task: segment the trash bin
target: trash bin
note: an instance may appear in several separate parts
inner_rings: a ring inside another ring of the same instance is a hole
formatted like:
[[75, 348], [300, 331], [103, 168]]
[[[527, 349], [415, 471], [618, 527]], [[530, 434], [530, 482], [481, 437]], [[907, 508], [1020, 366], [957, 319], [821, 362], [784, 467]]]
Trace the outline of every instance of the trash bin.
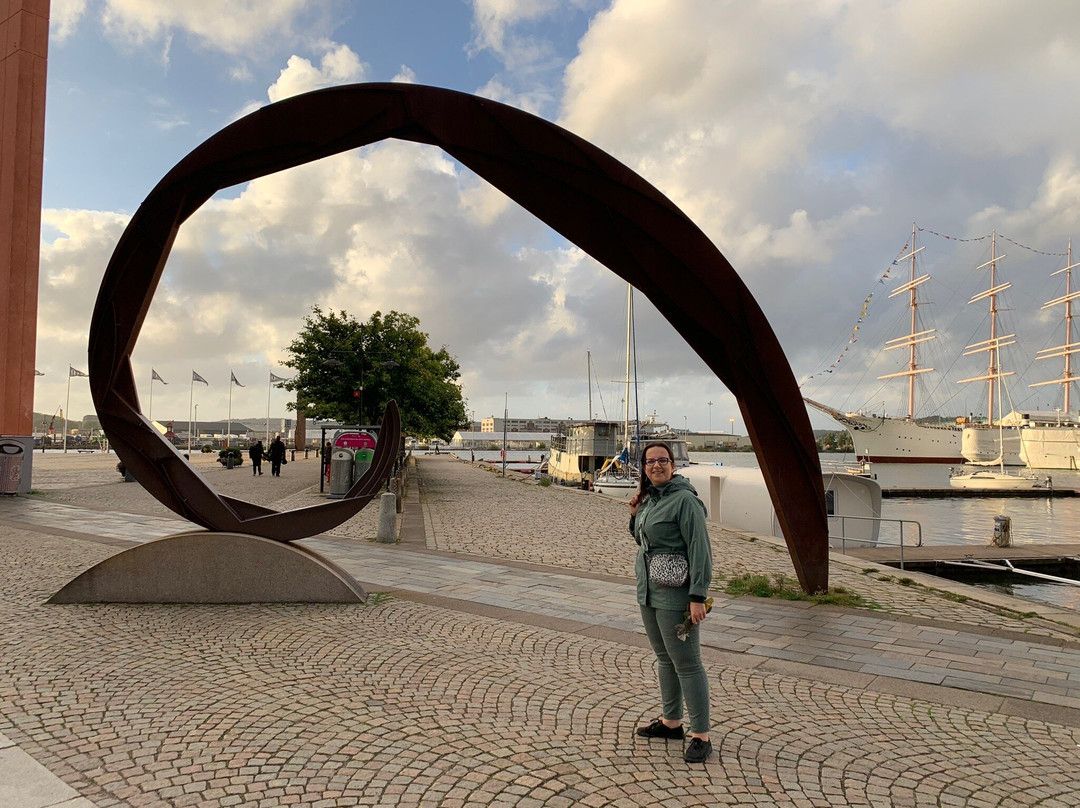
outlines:
[[1011, 547], [1011, 518], [1003, 515], [994, 516], [994, 530], [992, 542], [994, 546], [1003, 547]]
[[0, 494], [18, 494], [20, 489], [25, 451], [24, 447], [21, 443], [13, 441], [1, 441], [0, 446]]
[[367, 473], [371, 466], [374, 452], [371, 448], [360, 448], [355, 451], [354, 468], [354, 473], [353, 480], [358, 480]]
[[351, 449], [340, 448], [333, 451], [330, 464], [330, 473], [329, 498], [342, 498], [352, 486], [354, 479], [353, 472], [354, 454]]

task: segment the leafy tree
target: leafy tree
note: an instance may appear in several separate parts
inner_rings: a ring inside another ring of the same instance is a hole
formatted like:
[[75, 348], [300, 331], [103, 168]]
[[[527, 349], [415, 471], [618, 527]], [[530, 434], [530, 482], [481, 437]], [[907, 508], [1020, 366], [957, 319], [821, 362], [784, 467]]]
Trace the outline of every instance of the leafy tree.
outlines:
[[459, 365], [444, 347], [434, 352], [428, 345], [428, 335], [419, 330], [419, 319], [406, 313], [377, 311], [364, 323], [341, 311], [324, 311], [316, 305], [304, 320], [304, 328], [287, 348], [290, 357], [283, 363], [297, 372], [284, 387], [296, 393], [301, 406], [291, 401], [288, 408], [303, 410], [306, 416], [363, 424], [379, 423], [386, 404], [395, 399], [401, 412], [403, 432], [419, 437], [450, 439], [454, 431], [467, 425], [465, 405], [459, 385]]
[[818, 451], [829, 452], [835, 452], [850, 453], [854, 452], [854, 445], [851, 436], [846, 430], [835, 432], [829, 432], [823, 435], [817, 442]]

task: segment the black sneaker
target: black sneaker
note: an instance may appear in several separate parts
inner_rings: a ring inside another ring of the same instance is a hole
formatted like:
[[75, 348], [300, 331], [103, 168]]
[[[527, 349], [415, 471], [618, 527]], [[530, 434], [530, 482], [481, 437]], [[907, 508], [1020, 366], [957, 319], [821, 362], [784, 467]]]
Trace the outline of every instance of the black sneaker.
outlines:
[[674, 728], [666, 726], [659, 717], [646, 726], [638, 727], [635, 733], [639, 736], [650, 738], [660, 738], [682, 740], [684, 737], [684, 730], [682, 725]]
[[693, 737], [690, 742], [685, 752], [684, 757], [685, 762], [692, 763], [703, 763], [713, 754], [713, 747], [710, 741], [695, 737]]

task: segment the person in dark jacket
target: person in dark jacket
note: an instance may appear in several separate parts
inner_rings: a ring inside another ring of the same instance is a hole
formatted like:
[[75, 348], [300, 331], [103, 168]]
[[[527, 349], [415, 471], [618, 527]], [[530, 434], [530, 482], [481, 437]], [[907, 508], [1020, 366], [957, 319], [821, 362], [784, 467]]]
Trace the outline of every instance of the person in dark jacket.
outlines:
[[276, 434], [274, 439], [271, 443], [269, 448], [268, 457], [271, 463], [271, 471], [273, 476], [280, 476], [281, 465], [285, 461], [286, 453], [286, 448], [284, 443], [281, 438], [280, 434]]
[[264, 449], [261, 441], [257, 441], [256, 443], [250, 446], [248, 451], [249, 457], [252, 463], [253, 475], [262, 475], [261, 463], [264, 456]]
[[[657, 658], [663, 713], [653, 722], [636, 730], [637, 735], [649, 738], [682, 739], [686, 736], [682, 724], [684, 700], [689, 719], [691, 740], [683, 755], [687, 763], [705, 762], [714, 750], [709, 737], [710, 707], [707, 675], [701, 660], [698, 625], [706, 618], [707, 608], [705, 603], [712, 577], [711, 547], [705, 525], [705, 508], [688, 479], [674, 474], [674, 456], [666, 443], [649, 443], [641, 454], [641, 486], [630, 502], [630, 530], [639, 546], [635, 566], [637, 598], [647, 636]], [[650, 576], [649, 565], [673, 567], [684, 581], [679, 585], [656, 583], [657, 570]], [[689, 613], [689, 631], [684, 625]]]

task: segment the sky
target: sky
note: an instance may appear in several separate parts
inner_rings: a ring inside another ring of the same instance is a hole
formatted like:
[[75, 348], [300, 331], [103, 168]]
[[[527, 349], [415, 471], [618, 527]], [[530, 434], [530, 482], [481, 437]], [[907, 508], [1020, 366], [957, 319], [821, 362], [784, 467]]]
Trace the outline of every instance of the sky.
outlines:
[[[986, 355], [963, 356], [965, 346], [989, 338], [987, 302], [965, 303], [987, 285], [992, 232], [997, 231], [998, 281], [1013, 284], [999, 299], [999, 333], [1018, 334], [1003, 356], [1008, 402], [1021, 409], [1062, 407], [1061, 386], [1028, 387], [1061, 376], [1061, 360], [1035, 361], [1036, 351], [1064, 343], [1063, 307], [1040, 308], [1064, 291], [1067, 244], [1080, 231], [1080, 5], [1069, 0], [1038, 2], [774, 0], [394, 0], [51, 0], [37, 358], [36, 412], [54, 413], [70, 395], [69, 416], [94, 410], [85, 379], [68, 377], [68, 366], [86, 371], [86, 334], [104, 268], [131, 215], [169, 169], [221, 128], [264, 105], [319, 88], [361, 82], [411, 82], [464, 91], [525, 109], [587, 139], [633, 169], [678, 205], [725, 254], [769, 318], [805, 395], [844, 410], [906, 412], [906, 384], [876, 379], [905, 368], [907, 357], [880, 347], [910, 328], [904, 298], [887, 298], [909, 275], [912, 228], [916, 227], [918, 271], [933, 277], [920, 288], [919, 329], [938, 329], [921, 360], [916, 415], [986, 413], [986, 386], [956, 381], [986, 373]], [[231, 387], [233, 417], [265, 416], [270, 372], [287, 377], [286, 349], [315, 305], [365, 319], [377, 310], [413, 313], [435, 349], [444, 346], [460, 362], [466, 407], [476, 420], [508, 411], [511, 417], [586, 418], [591, 391], [594, 417], [622, 420], [626, 283], [436, 148], [390, 140], [221, 191], [182, 226], [132, 358], [144, 411], [149, 410], [152, 368], [169, 384], [152, 386], [154, 420], [188, 418], [193, 370], [210, 382], [194, 390], [200, 421], [228, 416], [231, 371], [245, 387]], [[677, 428], [746, 432], [734, 398], [662, 316], [638, 295], [635, 318], [639, 409]], [[271, 416], [287, 417], [288, 392], [272, 391]], [[816, 428], [839, 428], [814, 411]]]

